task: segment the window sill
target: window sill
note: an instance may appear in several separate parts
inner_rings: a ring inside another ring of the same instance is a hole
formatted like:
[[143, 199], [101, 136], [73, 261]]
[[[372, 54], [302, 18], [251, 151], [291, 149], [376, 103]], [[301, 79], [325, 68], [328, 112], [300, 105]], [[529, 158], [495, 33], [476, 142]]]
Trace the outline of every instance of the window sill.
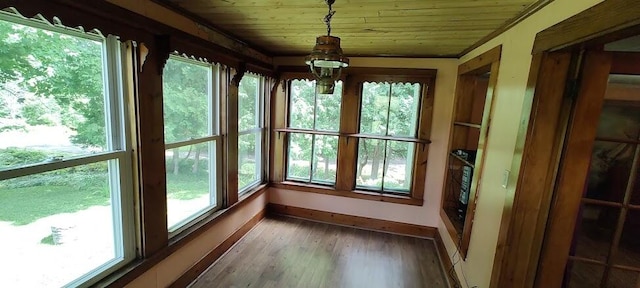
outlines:
[[315, 193], [336, 196], [345, 197], [375, 201], [393, 203], [419, 206], [423, 206], [424, 201], [421, 199], [413, 198], [409, 196], [405, 196], [358, 190], [349, 191], [337, 190], [335, 188], [319, 185], [287, 181], [279, 183], [272, 183], [271, 187], [290, 190]]
[[133, 262], [122, 268], [96, 283], [96, 287], [123, 287], [134, 280], [141, 275], [187, 244], [230, 215], [234, 212], [264, 193], [268, 189], [268, 184], [260, 184], [241, 196], [238, 202], [227, 208], [219, 210], [204, 218], [178, 234], [174, 237], [169, 239], [169, 245], [156, 253], [146, 258], [133, 260]]

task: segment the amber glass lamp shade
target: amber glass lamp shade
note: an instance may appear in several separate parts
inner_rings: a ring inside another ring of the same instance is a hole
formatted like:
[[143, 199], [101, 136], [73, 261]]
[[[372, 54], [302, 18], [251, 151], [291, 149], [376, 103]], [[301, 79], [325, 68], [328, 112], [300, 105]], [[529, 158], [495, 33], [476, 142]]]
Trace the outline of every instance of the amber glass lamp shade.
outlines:
[[340, 45], [340, 38], [332, 36], [319, 36], [316, 40], [316, 44], [311, 54], [306, 57], [306, 64], [309, 65], [311, 71], [316, 79], [316, 94], [333, 94], [335, 86], [335, 82], [339, 79], [342, 69], [349, 65], [349, 59], [343, 55]]

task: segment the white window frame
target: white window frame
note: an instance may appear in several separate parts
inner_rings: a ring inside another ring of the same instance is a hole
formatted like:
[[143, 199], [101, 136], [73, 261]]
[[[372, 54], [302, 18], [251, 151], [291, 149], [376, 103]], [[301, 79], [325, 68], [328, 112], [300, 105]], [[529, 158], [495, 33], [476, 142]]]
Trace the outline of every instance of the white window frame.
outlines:
[[[260, 75], [250, 73], [246, 73], [243, 77], [253, 77], [258, 79], [257, 83], [258, 87], [257, 91], [256, 108], [256, 121], [253, 128], [245, 130], [238, 131], [238, 137], [245, 135], [255, 134], [256, 136], [255, 159], [256, 163], [254, 172], [257, 179], [251, 182], [246, 187], [238, 187], [238, 195], [241, 196], [247, 193], [262, 183], [265, 178], [265, 163], [264, 159], [265, 151], [265, 145], [264, 145], [266, 133], [264, 108], [265, 104], [265, 77]], [[237, 159], [238, 163], [238, 174], [240, 170], [240, 149], [238, 149], [238, 155]], [[239, 122], [242, 115], [238, 115], [238, 124]]]
[[113, 36], [104, 37], [96, 33], [84, 33], [83, 31], [58, 25], [53, 26], [41, 20], [29, 19], [0, 10], [0, 20], [100, 42], [102, 43], [103, 79], [105, 103], [105, 120], [107, 144], [107, 151], [88, 155], [83, 155], [55, 161], [28, 164], [21, 166], [0, 169], [0, 181], [20, 177], [100, 162], [108, 161], [108, 168], [114, 230], [115, 258], [99, 266], [70, 282], [65, 286], [80, 287], [88, 287], [95, 283], [105, 276], [122, 267], [135, 258], [137, 245], [135, 230], [134, 199], [132, 173], [132, 153], [129, 125], [127, 101], [124, 100], [124, 73], [126, 46], [120, 43], [117, 37]]
[[221, 66], [217, 64], [212, 64], [172, 54], [169, 59], [208, 68], [208, 103], [209, 107], [208, 112], [208, 136], [183, 141], [179, 141], [165, 144], [165, 151], [171, 149], [204, 143], [208, 143], [208, 154], [216, 156], [209, 160], [209, 169], [210, 173], [209, 184], [210, 203], [215, 200], [216, 205], [210, 205], [198, 211], [186, 218], [176, 223], [168, 228], [169, 238], [176, 236], [202, 219], [210, 215], [221, 208], [223, 203], [222, 174], [223, 169], [222, 164], [223, 151], [222, 146], [223, 138], [220, 134], [220, 92], [219, 94], [220, 77], [222, 70]]

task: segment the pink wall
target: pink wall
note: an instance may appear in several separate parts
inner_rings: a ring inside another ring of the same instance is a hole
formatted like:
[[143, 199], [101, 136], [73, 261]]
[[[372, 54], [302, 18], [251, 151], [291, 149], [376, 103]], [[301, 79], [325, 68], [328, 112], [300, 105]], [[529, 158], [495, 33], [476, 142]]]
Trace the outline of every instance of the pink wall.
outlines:
[[263, 194], [258, 196], [245, 206], [229, 215], [198, 237], [159, 263], [126, 286], [132, 288], [138, 288], [166, 287], [176, 280], [190, 268], [223, 242], [252, 218], [266, 207], [268, 198], [266, 190]]
[[[447, 150], [447, 146], [450, 130], [455, 84], [457, 77], [458, 59], [421, 59], [399, 58], [378, 58], [350, 57], [351, 67], [421, 68], [437, 69], [436, 85], [431, 138], [432, 142], [429, 146], [429, 153], [423, 206], [416, 206], [359, 199], [270, 188], [269, 202], [278, 204], [351, 215], [414, 224], [432, 227], [438, 226]], [[304, 63], [302, 58], [288, 57], [275, 57], [274, 62], [278, 65], [300, 65]]]

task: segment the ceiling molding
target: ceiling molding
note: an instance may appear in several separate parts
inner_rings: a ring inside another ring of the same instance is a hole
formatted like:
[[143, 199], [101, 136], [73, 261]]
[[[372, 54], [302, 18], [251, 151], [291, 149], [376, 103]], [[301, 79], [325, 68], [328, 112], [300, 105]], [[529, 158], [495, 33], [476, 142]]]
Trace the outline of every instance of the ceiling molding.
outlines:
[[262, 47], [257, 46], [254, 44], [241, 39], [236, 35], [227, 31], [216, 26], [206, 19], [196, 14], [189, 11], [174, 3], [169, 0], [150, 0], [150, 1], [162, 6], [173, 11], [178, 14], [187, 18], [191, 19], [204, 27], [222, 35], [223, 36], [238, 43], [269, 57], [273, 57], [273, 52], [264, 50]]
[[526, 19], [549, 4], [555, 0], [539, 0], [528, 7], [522, 12], [515, 17], [511, 19], [504, 23], [501, 27], [487, 35], [475, 43], [458, 54], [456, 58], [460, 58], [477, 48], [510, 29]]

